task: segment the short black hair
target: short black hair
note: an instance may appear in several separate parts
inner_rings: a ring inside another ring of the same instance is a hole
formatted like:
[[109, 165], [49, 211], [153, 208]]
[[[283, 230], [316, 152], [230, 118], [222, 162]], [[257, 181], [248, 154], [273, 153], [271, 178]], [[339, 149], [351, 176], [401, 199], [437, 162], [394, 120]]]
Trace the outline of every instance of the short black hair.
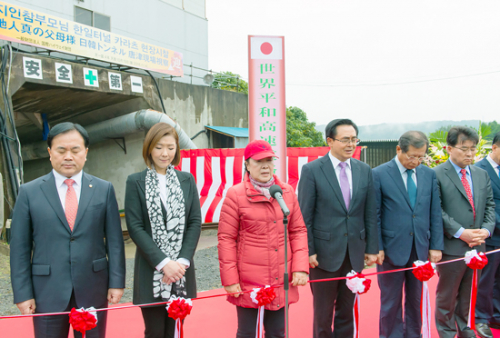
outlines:
[[493, 144], [497, 144], [495, 145], [500, 146], [500, 132], [497, 132], [494, 136], [492, 143]]
[[468, 127], [462, 126], [453, 126], [448, 132], [446, 141], [448, 145], [454, 147], [459, 143], [463, 143], [463, 142], [468, 140], [472, 141], [476, 146], [479, 142], [479, 137], [477, 133], [474, 129]]
[[409, 148], [410, 145], [416, 148], [422, 148], [425, 144], [426, 148], [426, 153], [427, 151], [429, 146], [429, 142], [427, 137], [423, 132], [419, 131], [406, 131], [399, 139], [399, 140], [398, 144], [403, 152], [404, 153], [408, 152]]
[[87, 132], [80, 124], [69, 122], [64, 122], [56, 125], [50, 129], [47, 139], [47, 143], [49, 148], [51, 148], [52, 140], [58, 135], [67, 133], [74, 130], [78, 131], [84, 140], [85, 148], [88, 148], [89, 144], [89, 137]]
[[336, 128], [341, 125], [349, 125], [353, 126], [356, 132], [356, 136], [358, 135], [359, 131], [357, 126], [352, 120], [348, 119], [335, 119], [328, 123], [328, 124], [325, 129], [325, 138], [330, 138], [334, 139], [335, 138], [337, 134], [337, 130]]

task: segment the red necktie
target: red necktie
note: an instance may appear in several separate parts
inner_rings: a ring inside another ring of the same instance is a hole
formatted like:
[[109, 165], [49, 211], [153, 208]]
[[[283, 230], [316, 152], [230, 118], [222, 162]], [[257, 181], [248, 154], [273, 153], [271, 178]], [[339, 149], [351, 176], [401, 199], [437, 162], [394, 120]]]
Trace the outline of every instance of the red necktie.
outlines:
[[66, 179], [64, 182], [68, 187], [66, 194], [65, 201], [65, 213], [69, 226], [72, 232], [75, 223], [78, 207], [78, 202], [75, 190], [74, 191], [73, 185], [75, 181], [71, 179]]
[[475, 210], [474, 203], [470, 186], [467, 180], [466, 175], [467, 173], [465, 169], [461, 169], [461, 172], [462, 176], [461, 181], [464, 187], [469, 201], [472, 207], [474, 217], [474, 221], [476, 215]]

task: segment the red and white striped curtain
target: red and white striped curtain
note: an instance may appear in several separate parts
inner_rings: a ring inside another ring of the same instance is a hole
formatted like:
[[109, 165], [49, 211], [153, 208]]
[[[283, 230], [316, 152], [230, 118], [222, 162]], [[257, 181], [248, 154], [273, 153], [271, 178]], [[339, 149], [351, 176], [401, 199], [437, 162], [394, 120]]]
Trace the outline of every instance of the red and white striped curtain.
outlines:
[[[196, 149], [192, 150], [181, 150], [181, 163], [175, 169], [188, 172], [194, 175], [200, 199], [203, 223], [217, 223], [219, 220], [220, 212], [227, 190], [232, 186], [241, 182], [244, 176], [244, 149]], [[329, 147], [317, 147], [315, 148], [287, 148], [287, 181], [296, 191], [299, 182], [301, 170], [303, 165], [327, 154]], [[357, 146], [353, 158], [360, 159], [361, 147]]]

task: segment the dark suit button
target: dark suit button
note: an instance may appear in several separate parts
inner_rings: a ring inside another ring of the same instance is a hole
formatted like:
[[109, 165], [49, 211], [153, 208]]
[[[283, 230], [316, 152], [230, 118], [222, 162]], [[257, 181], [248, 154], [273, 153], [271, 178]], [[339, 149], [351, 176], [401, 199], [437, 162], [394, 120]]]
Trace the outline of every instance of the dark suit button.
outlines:
[[348, 235], [348, 233], [345, 233], [344, 236], [347, 237]]
[[278, 280], [278, 277], [276, 277], [276, 280]]
[[416, 215], [413, 215], [413, 218], [416, 218]]
[[347, 219], [349, 219], [349, 215], [347, 215]]
[[279, 249], [275, 249], [276, 253], [278, 250]]
[[276, 223], [276, 221], [273, 222]]
[[413, 236], [413, 232], [410, 232], [410, 236]]
[[73, 236], [72, 238], [71, 236], [70, 241], [73, 242], [74, 240]]

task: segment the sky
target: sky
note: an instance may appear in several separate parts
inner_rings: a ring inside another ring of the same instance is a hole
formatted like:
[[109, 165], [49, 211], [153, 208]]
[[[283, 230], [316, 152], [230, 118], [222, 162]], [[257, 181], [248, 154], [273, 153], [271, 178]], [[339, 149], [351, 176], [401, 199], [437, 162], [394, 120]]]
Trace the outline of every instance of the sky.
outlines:
[[427, 121], [480, 119], [484, 121], [500, 120], [500, 1], [468, 1], [446, 0], [403, 1], [399, 0], [356, 1], [350, 0], [250, 0], [206, 0], [209, 44], [209, 67], [215, 71], [230, 71], [248, 79], [248, 35], [276, 35], [285, 36], [286, 106], [297, 106], [306, 112], [310, 121], [324, 125], [334, 118], [347, 117], [361, 125], [384, 123], [407, 123]]

